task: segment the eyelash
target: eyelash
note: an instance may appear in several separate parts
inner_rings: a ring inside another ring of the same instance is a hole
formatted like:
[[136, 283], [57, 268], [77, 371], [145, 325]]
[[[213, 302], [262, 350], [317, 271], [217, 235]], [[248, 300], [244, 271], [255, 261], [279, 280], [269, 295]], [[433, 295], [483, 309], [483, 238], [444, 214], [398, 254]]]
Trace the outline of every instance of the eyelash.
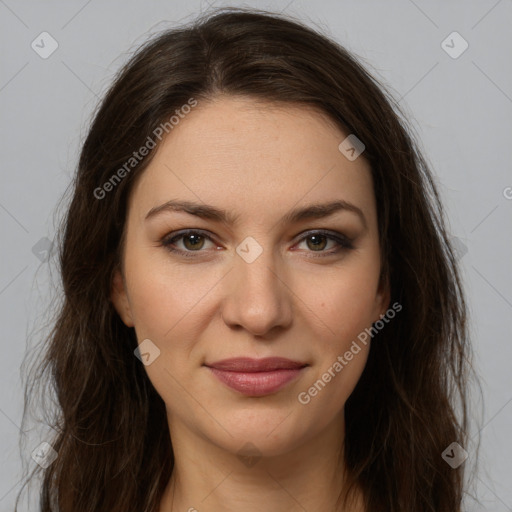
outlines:
[[[329, 240], [336, 242], [338, 246], [335, 250], [325, 251], [318, 251], [319, 252], [311, 257], [324, 257], [331, 256], [338, 253], [343, 250], [350, 250], [354, 248], [351, 240], [340, 234], [335, 234], [331, 232], [323, 230], [315, 230], [307, 232], [298, 242], [299, 244], [311, 236], [324, 236]], [[200, 250], [194, 251], [185, 251], [171, 246], [178, 240], [183, 238], [188, 235], [193, 234], [199, 235], [210, 241], [215, 243], [211, 237], [201, 230], [195, 230], [189, 229], [165, 237], [161, 240], [161, 244], [169, 251], [183, 256], [192, 258], [196, 257], [194, 253], [200, 253], [205, 251]], [[314, 253], [317, 251], [307, 251]]]

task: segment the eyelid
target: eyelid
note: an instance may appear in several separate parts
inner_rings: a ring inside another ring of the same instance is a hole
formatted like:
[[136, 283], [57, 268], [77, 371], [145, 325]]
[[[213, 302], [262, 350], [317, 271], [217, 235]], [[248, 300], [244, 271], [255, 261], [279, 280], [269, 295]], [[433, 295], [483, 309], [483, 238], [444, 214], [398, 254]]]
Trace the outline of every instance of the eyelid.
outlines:
[[298, 235], [299, 239], [296, 245], [305, 241], [309, 237], [315, 235], [325, 236], [327, 239], [335, 242], [337, 246], [333, 249], [320, 251], [306, 251], [311, 255], [307, 257], [317, 257], [319, 258], [337, 255], [343, 251], [351, 250], [354, 249], [353, 240], [354, 240], [341, 233], [334, 231], [318, 228], [302, 232]]
[[171, 252], [173, 252], [184, 255], [187, 257], [193, 256], [195, 252], [196, 253], [206, 252], [202, 250], [194, 251], [190, 251], [179, 249], [171, 248], [173, 242], [182, 238], [190, 234], [198, 234], [205, 238], [213, 243], [216, 243], [212, 236], [205, 231], [199, 228], [193, 229], [194, 228], [189, 228], [174, 232], [169, 234], [162, 238], [161, 243], [165, 248]]

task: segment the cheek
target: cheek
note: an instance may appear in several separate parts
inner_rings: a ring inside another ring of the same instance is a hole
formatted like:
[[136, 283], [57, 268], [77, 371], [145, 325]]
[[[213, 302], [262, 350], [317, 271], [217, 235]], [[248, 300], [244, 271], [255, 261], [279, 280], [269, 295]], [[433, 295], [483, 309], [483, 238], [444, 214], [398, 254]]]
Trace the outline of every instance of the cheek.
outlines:
[[148, 265], [148, 256], [134, 251], [125, 261], [125, 268], [129, 288], [130, 304], [134, 320], [136, 335], [140, 344], [145, 338], [154, 343], [160, 352], [158, 357], [149, 365], [145, 369], [154, 387], [166, 403], [179, 410], [188, 407], [187, 402], [183, 400], [183, 386], [190, 378], [191, 369], [202, 364], [200, 342], [209, 327], [214, 311], [213, 303], [225, 270], [212, 268], [200, 271], [197, 266], [184, 264], [174, 265], [163, 257], [152, 260]]
[[132, 259], [132, 266], [126, 265], [127, 278], [130, 270], [129, 287], [130, 303], [134, 319], [135, 329], [139, 343], [148, 338], [158, 348], [159, 354], [150, 365], [145, 366], [145, 370], [152, 384], [165, 403], [174, 410], [193, 416], [195, 408], [183, 397], [188, 394], [183, 388], [189, 377], [192, 361], [199, 363], [190, 356], [204, 328], [202, 321], [204, 319], [203, 302], [208, 298], [208, 291], [213, 287], [214, 276], [205, 276], [204, 280], [194, 276], [189, 272], [180, 272], [175, 268], [165, 264], [153, 265], [135, 265]]
[[340, 410], [354, 389], [365, 367], [370, 347], [371, 338], [369, 329], [376, 318], [376, 297], [380, 267], [373, 257], [359, 259], [340, 267], [334, 272], [321, 274], [297, 281], [298, 296], [307, 297], [303, 314], [309, 318], [312, 337], [315, 341], [314, 354], [316, 364], [301, 391], [307, 394], [303, 400], [309, 400], [312, 407], [307, 414], [326, 413], [326, 418]]
[[357, 281], [346, 280], [335, 288], [334, 284], [327, 299], [325, 294], [312, 299], [312, 304], [318, 304], [314, 312], [328, 328], [320, 326], [311, 336], [315, 341], [314, 354], [314, 364], [306, 380], [299, 390], [296, 398], [304, 408], [304, 414], [319, 421], [319, 427], [327, 425], [341, 410], [357, 384], [364, 370], [369, 353], [371, 338], [364, 330], [371, 326], [373, 305], [375, 296], [372, 286], [363, 286]]
[[346, 263], [331, 272], [321, 272], [307, 277], [301, 276], [296, 279], [294, 290], [306, 306], [304, 310], [313, 323], [317, 319], [319, 337], [325, 341], [327, 350], [334, 348], [340, 350], [376, 319], [378, 279], [380, 270], [379, 266], [370, 258]]
[[144, 337], [153, 337], [164, 345], [168, 340], [176, 338], [176, 333], [183, 332], [183, 326], [187, 325], [191, 316], [196, 316], [202, 304], [214, 290], [216, 284], [222, 276], [221, 272], [212, 268], [207, 271], [200, 271], [192, 265], [174, 265], [164, 258], [144, 264], [141, 256], [133, 255], [130, 264], [127, 257], [126, 270], [129, 287], [130, 304], [137, 332]]

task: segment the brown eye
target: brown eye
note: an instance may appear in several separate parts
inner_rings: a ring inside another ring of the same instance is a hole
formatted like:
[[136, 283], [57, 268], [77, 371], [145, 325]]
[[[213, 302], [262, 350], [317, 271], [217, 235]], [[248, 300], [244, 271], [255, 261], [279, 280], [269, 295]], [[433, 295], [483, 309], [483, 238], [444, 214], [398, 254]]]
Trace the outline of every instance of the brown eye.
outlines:
[[204, 243], [204, 236], [195, 234], [191, 233], [193, 234], [182, 235], [183, 241], [183, 243], [186, 249], [191, 250], [195, 250], [200, 249], [203, 247]]
[[325, 249], [325, 248], [327, 244], [327, 237], [324, 235], [311, 235], [307, 237], [307, 242], [308, 248], [309, 248], [315, 251]]
[[193, 252], [201, 253], [206, 251], [205, 242], [209, 242], [212, 246], [212, 249], [215, 245], [212, 239], [208, 235], [196, 230], [190, 230], [175, 234], [174, 234], [165, 238], [161, 241], [162, 244], [167, 250], [181, 254], [185, 256], [191, 256]]
[[350, 239], [338, 232], [320, 231], [305, 233], [301, 240], [299, 245], [304, 244], [306, 252], [313, 253], [319, 253], [315, 256], [330, 256], [341, 252], [344, 250], [349, 250], [354, 247]]

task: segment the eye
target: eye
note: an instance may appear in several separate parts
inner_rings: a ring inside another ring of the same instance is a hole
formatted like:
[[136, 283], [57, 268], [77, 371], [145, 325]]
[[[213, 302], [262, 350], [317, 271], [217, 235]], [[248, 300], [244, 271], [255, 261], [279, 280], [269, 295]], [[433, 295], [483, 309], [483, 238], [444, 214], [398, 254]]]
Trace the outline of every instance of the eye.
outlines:
[[[320, 253], [313, 257], [322, 256], [327, 256], [339, 253], [343, 250], [348, 250], [353, 248], [352, 241], [340, 233], [321, 230], [316, 230], [305, 233], [299, 241], [299, 245], [305, 243], [307, 247], [307, 252]], [[218, 249], [218, 245], [214, 243], [213, 238], [201, 230], [185, 230], [166, 237], [160, 242], [169, 252], [177, 253], [186, 257], [194, 257], [194, 253], [204, 252], [206, 242], [208, 242]], [[329, 243], [332, 242], [330, 250], [325, 250]]]
[[[187, 230], [174, 235], [175, 236], [164, 238], [162, 241], [162, 245], [172, 252], [176, 252], [188, 257], [191, 256], [190, 252], [201, 252], [205, 245], [205, 241], [208, 241], [213, 244], [212, 238], [201, 231], [197, 230]], [[176, 241], [181, 241], [184, 248], [176, 247]]]
[[[322, 230], [315, 230], [317, 231], [308, 232], [302, 237], [299, 245], [305, 243], [310, 252], [321, 253], [317, 256], [328, 256], [339, 252], [345, 249], [345, 250], [352, 249], [353, 247], [351, 240], [341, 234]], [[332, 242], [330, 250], [325, 250], [329, 243]]]

